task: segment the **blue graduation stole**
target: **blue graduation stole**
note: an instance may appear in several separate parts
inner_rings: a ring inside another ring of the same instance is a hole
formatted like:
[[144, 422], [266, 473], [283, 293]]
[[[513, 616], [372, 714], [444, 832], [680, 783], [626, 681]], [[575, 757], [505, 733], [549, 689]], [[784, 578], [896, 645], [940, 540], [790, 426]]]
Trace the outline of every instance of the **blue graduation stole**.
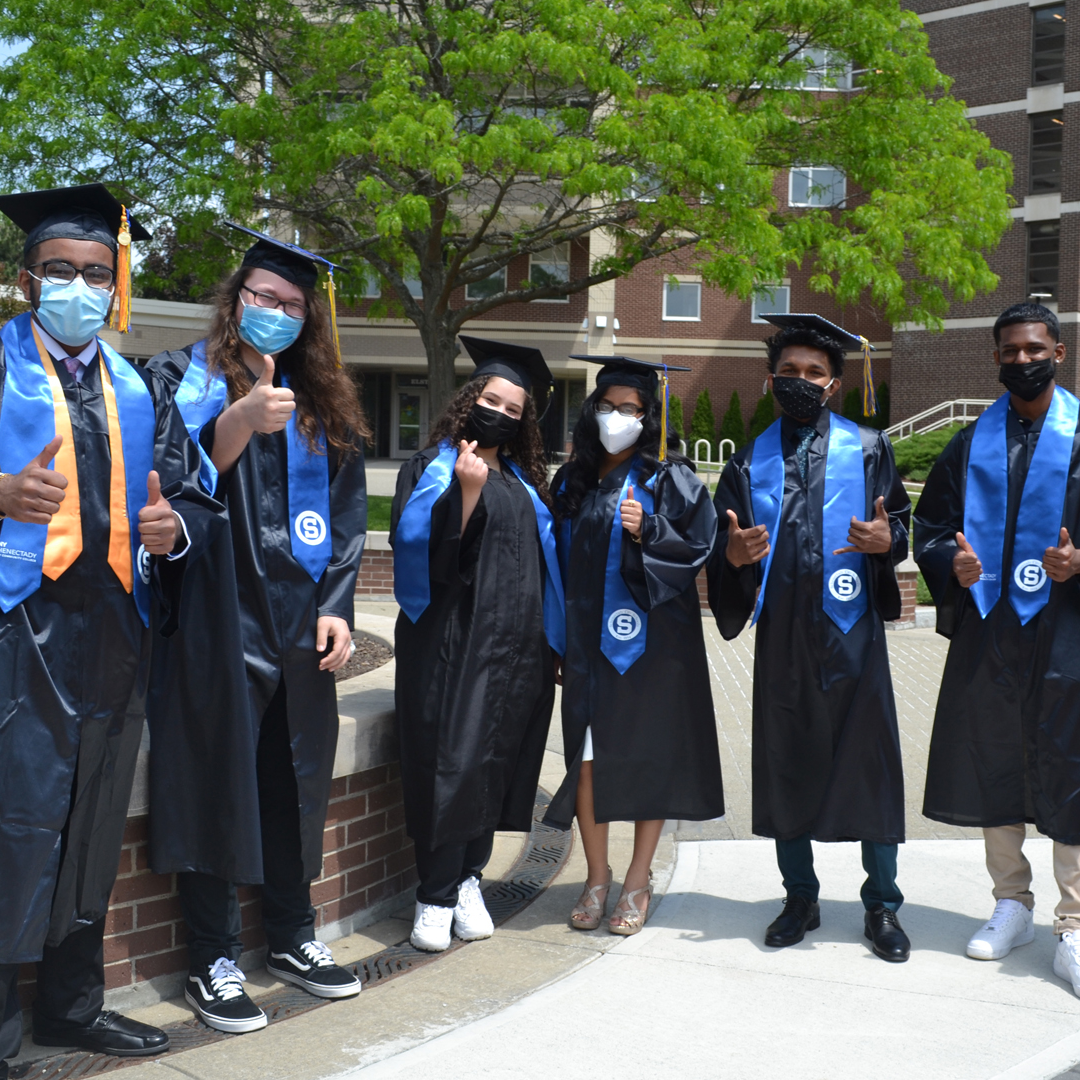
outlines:
[[[620, 674], [624, 674], [646, 650], [648, 614], [636, 603], [622, 576], [621, 569], [622, 540], [623, 536], [621, 504], [627, 497], [632, 478], [638, 473], [639, 458], [634, 457], [616, 501], [605, 566], [605, 578], [601, 630], [601, 650]], [[635, 490], [635, 499], [642, 504], [644, 514], [651, 515], [655, 512], [654, 491], [656, 479], [656, 474]], [[563, 549], [568, 560], [572, 536], [572, 524], [569, 518], [564, 518], [562, 525]]]
[[[6, 358], [6, 373], [0, 425], [0, 472], [17, 473], [56, 435], [55, 403], [33, 334], [31, 313], [27, 312], [9, 321], [0, 332]], [[101, 361], [108, 369], [116, 399], [125, 473], [126, 508], [133, 570], [133, 598], [144, 626], [149, 626], [149, 565], [142, 550], [137, 527], [131, 528], [146, 500], [146, 477], [153, 468], [156, 419], [154, 403], [146, 384], [133, 367], [104, 341], [97, 339]], [[5, 519], [0, 526], [0, 609], [7, 613], [39, 589], [49, 526]]]
[[[1080, 407], [1077, 397], [1057, 386], [1043, 424], [1021, 494], [1013, 546], [1009, 601], [1023, 625], [1030, 621], [1048, 602], [1051, 582], [1041, 564], [1046, 547], [1057, 547], [1064, 509], [1067, 481]], [[984, 572], [970, 590], [981, 617], [985, 618], [1001, 596], [1008, 484], [1006, 425], [1009, 397], [1006, 392], [975, 422], [966, 475], [964, 534], [981, 561]]]
[[[865, 557], [862, 553], [833, 554], [834, 549], [846, 546], [852, 516], [861, 521], [866, 511], [866, 477], [858, 425], [835, 413], [830, 413], [830, 427], [827, 453], [822, 531], [823, 573], [823, 610], [845, 635], [868, 609]], [[751, 465], [751, 498], [755, 524], [766, 524], [771, 544], [751, 624], [758, 620], [764, 603], [768, 578], [779, 535], [784, 487], [784, 461], [781, 440], [781, 421], [777, 420], [756, 440]]]
[[[319, 581], [332, 556], [332, 540], [330, 524], [329, 464], [324, 433], [320, 430], [315, 452], [311, 451], [306, 440], [299, 431], [295, 411], [286, 426], [287, 476], [290, 545], [293, 556], [315, 581]], [[211, 494], [217, 484], [217, 471], [199, 443], [199, 433], [204, 425], [227, 406], [227, 384], [221, 373], [213, 375], [207, 384], [206, 349], [204, 340], [192, 346], [191, 360], [174, 398], [191, 438], [199, 448], [201, 459], [200, 480]], [[290, 382], [283, 372], [282, 384], [288, 388]]]
[[[407, 501], [399, 519], [394, 541], [394, 586], [395, 598], [402, 610], [414, 624], [430, 604], [430, 581], [429, 552], [432, 506], [448, 488], [453, 479], [458, 452], [447, 439], [439, 444], [440, 452], [428, 465]], [[561, 655], [565, 655], [565, 601], [555, 542], [554, 517], [516, 462], [499, 457], [513, 472], [531, 496], [546, 567], [543, 609], [545, 634], [551, 648]]]

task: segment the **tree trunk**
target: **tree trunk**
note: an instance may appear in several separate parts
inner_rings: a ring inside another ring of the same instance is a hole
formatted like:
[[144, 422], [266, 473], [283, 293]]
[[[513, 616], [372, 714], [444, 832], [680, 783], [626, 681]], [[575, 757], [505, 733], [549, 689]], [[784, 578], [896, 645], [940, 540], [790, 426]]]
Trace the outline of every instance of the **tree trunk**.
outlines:
[[423, 320], [419, 328], [428, 359], [429, 416], [433, 419], [441, 413], [456, 391], [454, 361], [459, 350], [456, 342], [456, 333], [438, 316]]

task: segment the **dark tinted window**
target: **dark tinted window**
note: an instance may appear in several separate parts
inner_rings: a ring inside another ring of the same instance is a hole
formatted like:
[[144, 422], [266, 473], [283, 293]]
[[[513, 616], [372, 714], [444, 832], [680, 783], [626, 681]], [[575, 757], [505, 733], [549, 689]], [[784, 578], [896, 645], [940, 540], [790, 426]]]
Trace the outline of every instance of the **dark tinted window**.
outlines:
[[1029, 295], [1040, 294], [1039, 300], [1056, 300], [1058, 292], [1060, 238], [1060, 223], [1056, 221], [1028, 222], [1027, 282]]
[[1060, 191], [1063, 147], [1063, 116], [1061, 112], [1034, 115], [1030, 117], [1031, 134], [1030, 149], [1030, 174], [1029, 193], [1034, 194]]
[[1037, 8], [1032, 11], [1032, 85], [1050, 84], [1064, 81], [1065, 31], [1065, 4], [1058, 4], [1050, 6]]

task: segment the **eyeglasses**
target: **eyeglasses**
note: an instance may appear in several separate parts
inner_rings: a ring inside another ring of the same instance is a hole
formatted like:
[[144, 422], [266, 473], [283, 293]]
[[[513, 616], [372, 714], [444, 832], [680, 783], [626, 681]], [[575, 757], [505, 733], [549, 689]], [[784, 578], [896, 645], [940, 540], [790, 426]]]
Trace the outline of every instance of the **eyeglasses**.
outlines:
[[44, 277], [30, 273], [37, 280], [45, 280], [58, 285], [70, 285], [78, 276], [82, 276], [87, 286], [94, 289], [107, 290], [112, 288], [115, 278], [113, 271], [107, 267], [92, 265], [80, 270], [63, 260], [49, 260], [26, 267], [30, 271], [37, 267], [44, 267]]
[[272, 295], [256, 291], [246, 286], [241, 286], [242, 290], [250, 293], [253, 298], [254, 306], [267, 309], [281, 310], [290, 317], [302, 320], [307, 316], [308, 310], [306, 306], [297, 302], [285, 302]]
[[599, 414], [606, 415], [617, 411], [621, 416], [628, 417], [635, 417], [644, 412], [644, 410], [630, 402], [624, 403], [616, 407], [611, 403], [607, 401], [600, 401], [595, 406], [595, 411]]

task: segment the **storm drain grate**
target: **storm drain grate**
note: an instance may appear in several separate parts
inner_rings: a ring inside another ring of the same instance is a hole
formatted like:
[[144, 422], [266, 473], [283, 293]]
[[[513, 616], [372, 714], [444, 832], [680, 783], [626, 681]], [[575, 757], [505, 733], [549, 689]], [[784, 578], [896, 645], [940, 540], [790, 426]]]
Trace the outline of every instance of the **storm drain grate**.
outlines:
[[[551, 828], [540, 822], [550, 802], [550, 795], [541, 788], [537, 791], [533, 826], [521, 853], [504, 879], [484, 891], [486, 905], [497, 927], [529, 905], [549, 884], [566, 862], [571, 848], [571, 832]], [[200, 1046], [238, 1037], [213, 1030], [195, 1018], [166, 1026], [172, 1046], [167, 1054], [152, 1057], [120, 1058], [81, 1051], [63, 1053], [11, 1068], [11, 1080], [73, 1080], [168, 1057]], [[415, 949], [407, 940], [389, 947], [350, 965], [366, 988], [381, 984], [465, 947], [468, 943], [456, 939], [445, 953], [432, 954]], [[285, 986], [270, 997], [258, 1001], [271, 1024], [332, 1004], [330, 1000], [318, 999], [296, 987]]]

